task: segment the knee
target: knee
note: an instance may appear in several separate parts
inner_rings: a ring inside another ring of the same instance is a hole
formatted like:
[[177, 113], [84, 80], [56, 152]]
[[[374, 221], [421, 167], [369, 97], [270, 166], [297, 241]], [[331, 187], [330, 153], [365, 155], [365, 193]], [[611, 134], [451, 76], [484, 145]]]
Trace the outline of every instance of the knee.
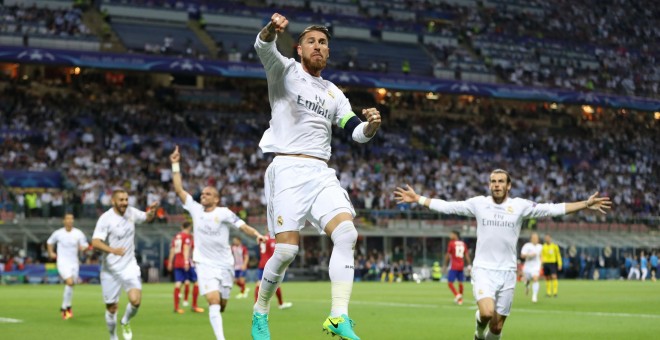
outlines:
[[491, 333], [496, 334], [501, 334], [503, 327], [503, 323], [501, 322], [491, 322], [489, 325], [489, 329]]
[[480, 319], [482, 323], [489, 322], [493, 319], [494, 315], [494, 312], [489, 310], [485, 310], [487, 311], [480, 311]]
[[349, 245], [354, 246], [356, 242], [358, 237], [358, 233], [354, 225], [353, 221], [349, 220], [348, 221], [344, 221], [338, 224], [338, 226], [333, 230], [331, 234], [331, 238], [335, 246], [338, 245], [351, 244]]
[[276, 244], [274, 253], [272, 257], [277, 259], [280, 265], [279, 270], [286, 269], [295, 258], [298, 252], [299, 246], [295, 245], [285, 244]]
[[106, 307], [107, 311], [112, 314], [115, 314], [117, 311], [117, 304], [115, 303], [111, 304], [107, 304]]

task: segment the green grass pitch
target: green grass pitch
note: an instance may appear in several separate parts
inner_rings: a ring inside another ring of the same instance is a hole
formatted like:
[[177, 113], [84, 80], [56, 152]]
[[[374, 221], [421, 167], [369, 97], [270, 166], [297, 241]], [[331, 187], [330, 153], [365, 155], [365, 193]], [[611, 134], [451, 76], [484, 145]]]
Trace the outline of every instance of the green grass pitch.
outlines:
[[[503, 339], [627, 339], [658, 339], [660, 335], [660, 283], [616, 281], [574, 281], [560, 280], [559, 298], [546, 298], [542, 281], [539, 303], [534, 304], [525, 296], [522, 282], [518, 285], [511, 315], [505, 324]], [[356, 332], [363, 339], [473, 339], [475, 306], [470, 285], [466, 285], [466, 297], [464, 306], [455, 305], [446, 283], [355, 283], [349, 314], [357, 321]], [[100, 285], [80, 285], [74, 289], [74, 319], [64, 321], [60, 319], [59, 308], [63, 289], [61, 285], [16, 285], [0, 287], [0, 339], [107, 339]], [[195, 314], [188, 311], [182, 315], [174, 314], [172, 304], [173, 284], [145, 284], [143, 288], [143, 301], [138, 314], [131, 322], [135, 339], [214, 339], [207, 313]], [[272, 339], [332, 339], [321, 332], [321, 325], [330, 310], [330, 284], [326, 282], [315, 283], [286, 283], [282, 286], [285, 299], [294, 303], [293, 308], [286, 310], [272, 309], [270, 315]], [[252, 299], [234, 299], [237, 289], [235, 289], [223, 317], [226, 339], [250, 339]], [[127, 300], [125, 294], [121, 296], [119, 317], [123, 314]], [[207, 308], [206, 302], [200, 297], [202, 307]], [[21, 320], [15, 324], [8, 319]]]

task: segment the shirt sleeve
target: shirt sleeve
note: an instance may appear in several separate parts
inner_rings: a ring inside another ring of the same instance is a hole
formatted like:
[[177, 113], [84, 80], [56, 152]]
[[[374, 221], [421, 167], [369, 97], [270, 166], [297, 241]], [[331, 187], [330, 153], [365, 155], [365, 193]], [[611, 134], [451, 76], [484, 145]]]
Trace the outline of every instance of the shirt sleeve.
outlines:
[[295, 62], [294, 60], [283, 56], [277, 49], [276, 44], [277, 38], [271, 42], [266, 42], [261, 40], [258, 33], [254, 46], [257, 53], [266, 71], [268, 80], [276, 80], [282, 77], [285, 69]]
[[52, 235], [48, 238], [47, 243], [47, 244], [52, 245], [56, 243], [57, 243], [58, 238], [57, 233], [58, 235], [58, 231], [56, 231], [51, 234]]
[[78, 243], [80, 247], [82, 247], [87, 248], [89, 245], [85, 236], [83, 232], [79, 230], [79, 238]]
[[437, 211], [443, 214], [450, 214], [466, 216], [470, 217], [474, 217], [474, 204], [473, 199], [462, 201], [449, 202], [439, 199], [431, 199], [429, 206], [430, 209]]
[[129, 207], [131, 208], [132, 217], [134, 218], [134, 223], [136, 224], [140, 224], [146, 221], [147, 217], [147, 216], [146, 212], [145, 212], [133, 207]]
[[203, 208], [200, 203], [197, 202], [193, 200], [192, 196], [189, 193], [186, 197], [185, 203], [183, 204], [182, 205], [184, 209], [188, 211], [191, 215], [195, 215], [199, 213], [201, 209], [203, 212]]
[[92, 238], [95, 239], [100, 239], [105, 241], [107, 239], [109, 226], [106, 222], [104, 216], [106, 215], [103, 215], [97, 222], [97, 223], [94, 230]]
[[334, 95], [338, 97], [338, 103], [334, 123], [338, 126], [343, 129], [346, 124], [352, 117], [356, 117], [356, 114], [352, 110], [350, 103], [348, 99], [338, 88], [334, 87], [331, 92], [338, 91]]
[[228, 222], [236, 228], [238, 229], [239, 228], [246, 224], [243, 220], [238, 217], [235, 213], [228, 209], [224, 209], [227, 215], [226, 221]]
[[527, 218], [548, 217], [565, 215], [566, 211], [565, 207], [565, 203], [537, 203], [532, 201], [526, 200], [522, 200], [524, 205], [523, 210], [523, 216]]

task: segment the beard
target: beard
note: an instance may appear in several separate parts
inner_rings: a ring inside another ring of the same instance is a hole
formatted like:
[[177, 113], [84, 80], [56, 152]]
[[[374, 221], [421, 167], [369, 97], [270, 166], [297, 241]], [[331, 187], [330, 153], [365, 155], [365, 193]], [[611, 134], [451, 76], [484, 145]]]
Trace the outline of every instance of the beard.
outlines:
[[116, 210], [122, 215], [126, 212], [127, 208], [127, 206], [125, 206], [115, 205]]
[[302, 61], [302, 62], [306, 69], [310, 71], [312, 73], [316, 73], [321, 71], [326, 67], [327, 63], [327, 58], [314, 58], [313, 60], [311, 56], [307, 57], [303, 56]]

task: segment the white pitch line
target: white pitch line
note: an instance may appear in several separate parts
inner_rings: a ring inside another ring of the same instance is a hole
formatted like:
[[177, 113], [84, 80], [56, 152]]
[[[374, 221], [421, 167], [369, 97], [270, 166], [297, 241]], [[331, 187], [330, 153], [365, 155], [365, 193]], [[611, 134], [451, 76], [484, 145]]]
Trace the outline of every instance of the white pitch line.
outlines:
[[22, 323], [23, 321], [18, 319], [8, 318], [0, 317], [0, 323]]

